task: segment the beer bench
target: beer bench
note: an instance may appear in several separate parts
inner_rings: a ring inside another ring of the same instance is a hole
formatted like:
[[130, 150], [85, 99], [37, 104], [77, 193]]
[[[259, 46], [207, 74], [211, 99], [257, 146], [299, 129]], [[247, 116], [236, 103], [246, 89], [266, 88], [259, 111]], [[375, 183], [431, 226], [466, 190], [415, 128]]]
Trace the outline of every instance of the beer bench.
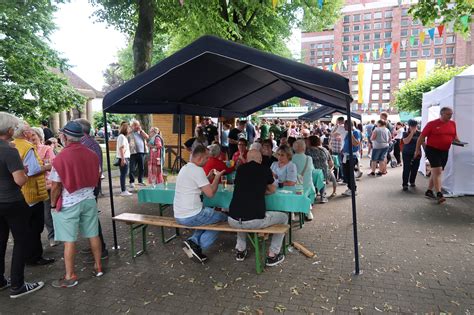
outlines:
[[[269, 234], [280, 234], [285, 233], [285, 238], [290, 226], [284, 224], [280, 224], [261, 229], [239, 229], [231, 227], [227, 222], [221, 222], [213, 224], [192, 227], [179, 224], [173, 217], [166, 217], [154, 215], [148, 215], [133, 213], [123, 213], [113, 217], [113, 220], [124, 222], [130, 226], [131, 250], [132, 258], [135, 258], [147, 251], [146, 247], [147, 243], [146, 238], [147, 235], [146, 230], [148, 226], [168, 227], [169, 228], [197, 230], [208, 230], [224, 232], [246, 232], [255, 251], [256, 261], [256, 269], [258, 275], [263, 271], [266, 256], [265, 241]], [[142, 250], [135, 252], [135, 236], [141, 231], [142, 237]], [[287, 246], [283, 246], [285, 251]], [[285, 239], [284, 244], [286, 243]]]

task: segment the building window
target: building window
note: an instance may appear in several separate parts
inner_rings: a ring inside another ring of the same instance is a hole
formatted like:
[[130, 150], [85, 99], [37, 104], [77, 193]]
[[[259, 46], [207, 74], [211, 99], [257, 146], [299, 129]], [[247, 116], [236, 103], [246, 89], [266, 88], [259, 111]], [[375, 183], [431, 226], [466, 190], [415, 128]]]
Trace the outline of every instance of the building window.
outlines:
[[380, 83], [375, 83], [373, 84], [372, 85], [372, 90], [379, 90], [380, 89], [379, 84]]
[[348, 35], [344, 35], [346, 36], [343, 36], [343, 42], [348, 42], [350, 37]]
[[399, 75], [399, 79], [406, 79], [406, 72], [400, 72]]
[[400, 58], [406, 58], [407, 54], [406, 50], [401, 50], [400, 53]]
[[416, 25], [414, 26], [419, 25], [420, 25], [420, 21], [417, 19], [416, 19], [412, 21], [412, 25]]
[[364, 36], [364, 41], [369, 41], [371, 36], [371, 34], [370, 33], [366, 33], [362, 36]]
[[381, 38], [381, 33], [379, 32], [375, 32], [374, 35], [374, 40], [380, 40]]
[[379, 94], [377, 93], [372, 93], [371, 97], [372, 95], [372, 100], [379, 100]]
[[400, 62], [399, 64], [399, 68], [402, 69], [406, 69], [407, 63], [405, 62]]
[[350, 50], [348, 45], [344, 45], [343, 48], [343, 52], [349, 52], [349, 50]]
[[371, 20], [371, 13], [365, 13], [364, 16], [364, 20]]
[[369, 51], [370, 49], [370, 44], [364, 44], [363, 47], [363, 51]]
[[350, 21], [350, 16], [346, 15], [343, 17], [343, 22], [345, 23], [349, 23]]
[[437, 56], [442, 55], [442, 48], [434, 48], [434, 55]]
[[388, 32], [385, 32], [384, 38], [387, 39], [391, 39], [392, 36], [392, 32], [390, 31], [386, 31]]
[[374, 43], [374, 49], [377, 49], [381, 47], [381, 44], [379, 43]]
[[315, 55], [315, 51], [313, 50], [311, 50], [310, 53], [311, 56], [314, 56]]
[[393, 17], [393, 12], [391, 11], [385, 11], [385, 15], [384, 13], [385, 18], [389, 18]]
[[413, 46], [418, 46], [419, 45], [419, 41], [420, 40], [416, 39], [415, 38]]
[[374, 15], [374, 19], [381, 19], [382, 17], [382, 12], [375, 12]]
[[435, 45], [442, 45], [443, 43], [443, 38], [441, 37], [435, 37], [435, 41], [434, 39]]
[[410, 71], [410, 78], [416, 78], [417, 76], [417, 72], [416, 71], [412, 71], [411, 73]]
[[382, 23], [378, 22], [376, 23], [374, 23], [374, 30], [381, 29], [382, 27]]
[[360, 49], [360, 45], [353, 45], [353, 51], [359, 51]]
[[408, 26], [409, 24], [409, 20], [407, 19], [403, 19], [402, 18], [401, 23], [402, 28], [404, 26]]
[[331, 51], [327, 50], [325, 50], [324, 53], [324, 55], [328, 55], [327, 56], [331, 55]]
[[380, 70], [380, 64], [378, 63], [374, 63], [373, 66], [373, 70]]
[[411, 34], [415, 36], [419, 35], [420, 31], [419, 29], [412, 29], [412, 30]]
[[349, 32], [350, 31], [350, 27], [348, 26], [344, 26], [343, 31], [345, 33]]
[[382, 95], [382, 99], [385, 100], [390, 100], [390, 93], [383, 93]]
[[374, 111], [378, 111], [379, 107], [379, 104], [377, 103], [372, 103], [371, 105], [371, 109]]
[[358, 66], [357, 65], [353, 65], [352, 68], [352, 70], [353, 72], [358, 70]]
[[454, 54], [454, 47], [447, 47], [446, 50], [446, 54]]
[[400, 90], [405, 84], [405, 81], [400, 81], [398, 86]]
[[318, 64], [322, 64], [322, 58], [318, 58], [320, 59], [317, 59]]
[[376, 73], [372, 74], [372, 80], [380, 80], [380, 74], [379, 73]]
[[418, 57], [418, 51], [416, 50], [411, 50], [410, 52], [410, 56], [413, 57]]
[[382, 76], [383, 80], [390, 80], [390, 73], [383, 73], [383, 78]]
[[352, 91], [354, 92], [358, 91], [358, 84], [353, 84], [352, 87]]
[[392, 22], [390, 21], [386, 21], [385, 24], [384, 23], [386, 29], [390, 29], [392, 26]]
[[329, 43], [324, 43], [323, 47], [326, 48], [331, 48], [331, 44]]
[[430, 56], [430, 49], [423, 49], [422, 51], [422, 55], [423, 57], [427, 57]]
[[324, 58], [324, 62], [327, 63], [331, 62], [331, 59], [329, 57], [325, 57], [327, 58]]
[[360, 22], [361, 20], [361, 16], [360, 14], [356, 14], [354, 15], [353, 16], [353, 22]]
[[403, 8], [405, 9], [402, 9], [401, 15], [404, 16], [408, 16], [408, 8]]
[[320, 49], [317, 53], [317, 56], [322, 56], [323, 55], [323, 51], [321, 50]]
[[446, 58], [446, 65], [453, 65], [454, 63], [454, 58]]
[[382, 87], [384, 91], [385, 90], [390, 90], [390, 83], [383, 83]]
[[411, 61], [410, 64], [410, 68], [417, 68], [417, 61]]
[[353, 82], [357, 82], [358, 80], [358, 76], [359, 75], [356, 74], [352, 75], [351, 80]]
[[449, 35], [451, 36], [447, 36], [446, 39], [446, 44], [450, 44], [455, 43], [455, 36], [453, 35]]
[[354, 25], [353, 27], [353, 31], [360, 31], [360, 25]]
[[359, 42], [360, 38], [360, 35], [354, 35], [353, 38], [354, 43], [355, 42]]
[[401, 32], [401, 37], [407, 37], [408, 35], [408, 30], [406, 29], [402, 29]]
[[427, 46], [431, 44], [431, 39], [429, 38], [425, 38], [422, 44], [423, 46]]
[[364, 26], [364, 30], [370, 30], [371, 28], [371, 24], [369, 23], [365, 23]]
[[384, 63], [383, 65], [383, 69], [386, 70], [392, 69], [391, 68], [391, 63]]
[[323, 44], [321, 43], [320, 42], [317, 46], [318, 50], [319, 49], [323, 48]]

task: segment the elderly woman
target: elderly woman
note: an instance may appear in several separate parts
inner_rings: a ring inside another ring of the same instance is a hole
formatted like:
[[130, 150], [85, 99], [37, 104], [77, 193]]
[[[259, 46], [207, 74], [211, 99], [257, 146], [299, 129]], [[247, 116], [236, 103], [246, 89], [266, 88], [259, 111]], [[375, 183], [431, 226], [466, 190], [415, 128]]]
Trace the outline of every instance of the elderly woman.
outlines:
[[165, 156], [165, 150], [164, 141], [161, 135], [159, 128], [155, 127], [150, 128], [148, 144], [149, 149], [148, 170], [148, 183], [151, 184], [155, 181], [155, 183], [163, 183], [163, 177], [162, 172], [163, 168], [163, 164]]
[[[305, 154], [306, 149], [306, 145], [304, 139], [298, 139], [293, 145], [293, 149], [295, 153], [293, 156], [292, 161], [296, 166], [298, 175], [302, 181], [305, 193], [309, 195], [310, 200], [313, 201], [315, 197], [315, 193], [316, 191], [314, 186], [312, 173], [313, 173], [314, 168], [311, 157]], [[312, 220], [313, 216], [310, 208], [310, 211], [307, 216], [307, 220]]]
[[209, 157], [206, 163], [203, 167], [205, 174], [207, 175], [214, 169], [217, 171], [225, 171], [224, 175], [225, 174], [228, 174], [233, 172], [234, 171], [234, 167], [227, 167], [225, 162], [223, 162], [220, 158], [221, 152], [221, 148], [219, 144], [212, 144], [209, 148]]
[[278, 183], [280, 187], [285, 186], [292, 186], [296, 185], [297, 179], [297, 169], [295, 164], [291, 161], [293, 154], [292, 149], [286, 145], [281, 145], [277, 151], [277, 155], [278, 161], [271, 164], [271, 168], [273, 175], [275, 179]]
[[[28, 294], [40, 289], [44, 286], [44, 282], [28, 283], [24, 281], [24, 274], [25, 258], [30, 240], [28, 233], [30, 221], [31, 211], [22, 194], [21, 187], [27, 183], [28, 179], [22, 160], [17, 149], [10, 145], [10, 141], [20, 121], [14, 116], [0, 111], [0, 185], [2, 189], [0, 189], [0, 290], [11, 287], [10, 298], [16, 298]], [[5, 277], [5, 256], [10, 231], [14, 240], [12, 255], [10, 274], [10, 282]]]
[[[55, 157], [56, 156], [51, 146], [43, 144], [44, 140], [44, 133], [42, 128], [36, 127], [32, 127], [33, 132], [30, 138], [31, 143], [36, 147], [39, 157], [43, 162], [43, 164], [52, 164]], [[51, 208], [50, 199], [44, 201], [44, 213], [45, 225], [47, 229], [48, 233], [48, 237], [49, 243], [51, 247], [57, 246], [60, 243], [54, 240], [54, 229], [52, 217], [51, 212]], [[46, 186], [49, 195], [50, 197], [51, 186], [51, 182], [48, 178], [50, 172], [45, 172]]]
[[[336, 192], [337, 182], [334, 174], [330, 170], [334, 165], [331, 155], [327, 149], [323, 147], [320, 137], [316, 136], [310, 136], [309, 138], [310, 146], [307, 151], [307, 154], [312, 158], [313, 164], [315, 169], [321, 169], [326, 180], [327, 181], [331, 181], [333, 185], [333, 192], [331, 196], [335, 196]], [[321, 196], [320, 202], [323, 203], [329, 202], [326, 196], [325, 187], [323, 187], [319, 192]]]

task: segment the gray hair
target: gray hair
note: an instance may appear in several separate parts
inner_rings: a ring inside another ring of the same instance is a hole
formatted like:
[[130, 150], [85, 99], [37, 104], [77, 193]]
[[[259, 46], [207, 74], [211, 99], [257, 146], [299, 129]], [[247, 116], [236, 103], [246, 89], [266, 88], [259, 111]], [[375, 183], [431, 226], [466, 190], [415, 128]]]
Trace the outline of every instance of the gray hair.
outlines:
[[214, 144], [208, 147], [210, 156], [214, 157], [218, 157], [219, 156], [221, 152], [221, 148], [219, 144]]
[[43, 128], [35, 127], [30, 128], [35, 132], [42, 142], [44, 142], [45, 138], [44, 140], [44, 133], [42, 129]]
[[81, 142], [82, 137], [75, 137], [65, 134], [63, 134], [65, 137], [67, 141], [72, 142]]
[[293, 143], [293, 147], [294, 151], [298, 153], [299, 152], [304, 152], [306, 149], [306, 144], [304, 140], [302, 139], [298, 139]]
[[440, 110], [440, 114], [441, 116], [444, 112], [448, 111], [451, 111], [452, 113], [453, 109], [449, 107], [442, 107]]
[[249, 150], [255, 150], [260, 152], [262, 149], [262, 145], [260, 144], [261, 143], [255, 142], [251, 144]]
[[17, 127], [15, 130], [13, 137], [16, 138], [23, 138], [23, 133], [30, 128], [28, 124], [24, 121], [19, 119]]
[[5, 135], [8, 133], [9, 129], [15, 129], [19, 123], [19, 119], [13, 115], [10, 114], [5, 112], [0, 112], [0, 135]]
[[83, 133], [89, 135], [91, 130], [91, 124], [87, 119], [81, 118], [77, 118], [79, 119], [75, 119], [74, 121], [80, 124], [82, 128]]

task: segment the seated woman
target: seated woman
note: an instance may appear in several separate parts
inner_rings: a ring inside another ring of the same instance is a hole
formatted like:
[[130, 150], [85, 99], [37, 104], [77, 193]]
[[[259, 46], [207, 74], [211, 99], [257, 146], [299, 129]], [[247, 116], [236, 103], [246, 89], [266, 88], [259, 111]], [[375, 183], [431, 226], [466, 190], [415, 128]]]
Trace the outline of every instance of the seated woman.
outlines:
[[[324, 177], [326, 181], [331, 181], [333, 185], [333, 192], [331, 196], [335, 196], [337, 182], [334, 174], [329, 170], [334, 166], [331, 154], [323, 147], [319, 136], [310, 136], [309, 138], [310, 146], [307, 151], [307, 155], [311, 156], [313, 162], [314, 168], [322, 170]], [[326, 196], [325, 186], [319, 192], [321, 197], [320, 202], [323, 203], [329, 202]]]
[[220, 172], [221, 171], [225, 171], [224, 174], [228, 174], [233, 172], [234, 171], [234, 167], [227, 167], [225, 163], [219, 158], [221, 154], [221, 148], [219, 144], [214, 144], [210, 146], [209, 147], [209, 157], [205, 165], [203, 166], [204, 172], [208, 177], [210, 172], [210, 171], [214, 169]]
[[232, 160], [234, 161], [236, 169], [239, 165], [245, 164], [247, 161], [247, 156], [248, 148], [247, 150], [248, 141], [244, 138], [240, 138], [238, 141], [238, 151], [233, 154]]
[[276, 181], [280, 187], [287, 186], [295, 186], [297, 179], [297, 169], [295, 164], [291, 161], [293, 154], [292, 150], [289, 146], [285, 145], [281, 145], [277, 151], [278, 161], [271, 164], [271, 168], [274, 177]]
[[[309, 195], [311, 201], [314, 201], [316, 191], [314, 186], [312, 173], [314, 168], [313, 163], [311, 157], [305, 154], [306, 146], [304, 139], [298, 139], [293, 145], [293, 149], [295, 153], [293, 156], [292, 161], [296, 166], [298, 175], [302, 177], [304, 191]], [[307, 220], [312, 220], [313, 216], [310, 210], [307, 216]]]

